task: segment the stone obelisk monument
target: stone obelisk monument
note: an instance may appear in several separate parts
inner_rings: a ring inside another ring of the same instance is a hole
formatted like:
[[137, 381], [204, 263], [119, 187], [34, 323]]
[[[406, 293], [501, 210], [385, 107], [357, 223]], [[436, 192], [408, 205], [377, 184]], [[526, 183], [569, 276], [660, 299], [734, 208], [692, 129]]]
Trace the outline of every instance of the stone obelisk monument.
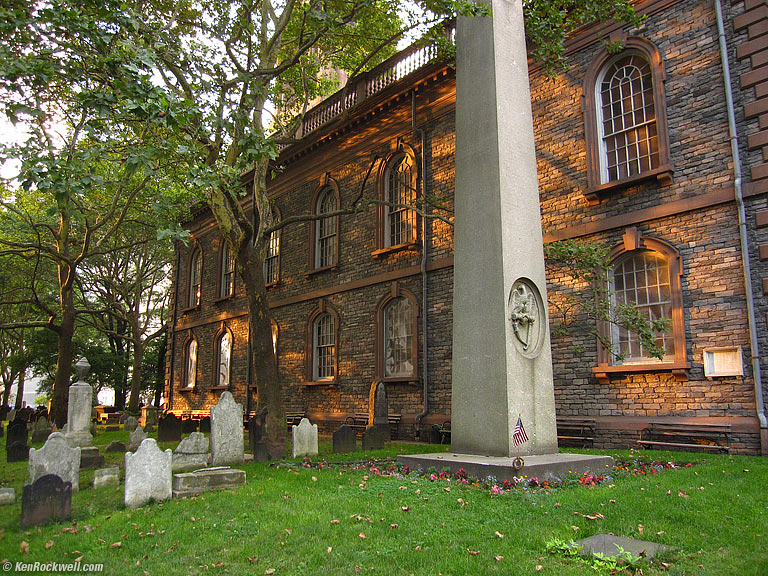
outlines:
[[493, 16], [457, 19], [456, 168], [454, 247], [453, 358], [451, 422], [451, 454], [398, 457], [406, 464], [422, 467], [465, 468], [474, 478], [492, 475], [504, 480], [523, 473], [542, 476], [589, 470], [604, 470], [612, 464], [611, 458], [558, 454], [554, 393], [546, 300], [546, 285], [533, 128], [522, 6], [521, 0], [488, 0]]

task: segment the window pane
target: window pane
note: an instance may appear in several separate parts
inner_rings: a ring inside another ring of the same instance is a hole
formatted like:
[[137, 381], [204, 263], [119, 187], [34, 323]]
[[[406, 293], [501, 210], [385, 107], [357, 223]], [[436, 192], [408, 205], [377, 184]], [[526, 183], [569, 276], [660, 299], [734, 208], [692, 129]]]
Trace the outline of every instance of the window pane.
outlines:
[[231, 337], [228, 332], [223, 334], [219, 340], [218, 356], [219, 360], [218, 365], [218, 386], [223, 387], [229, 387], [231, 351]]
[[233, 295], [234, 291], [234, 285], [235, 267], [234, 258], [229, 248], [228, 244], [224, 242], [221, 253], [222, 260], [221, 265], [220, 297], [224, 298]]
[[313, 376], [314, 380], [331, 379], [335, 377], [336, 356], [335, 327], [335, 320], [333, 316], [327, 313], [323, 313], [315, 319], [313, 329]]
[[410, 376], [414, 374], [415, 361], [413, 354], [414, 337], [413, 330], [413, 313], [412, 306], [409, 300], [401, 297], [393, 300], [387, 305], [384, 311], [384, 377]]
[[415, 233], [416, 215], [415, 211], [406, 207], [413, 205], [416, 195], [413, 186], [412, 167], [407, 156], [403, 156], [390, 164], [387, 170], [386, 179], [386, 200], [389, 204], [385, 207], [386, 213], [385, 246], [395, 246], [415, 241]]
[[[337, 228], [338, 218], [333, 216], [316, 221], [316, 230], [315, 267], [320, 268], [336, 264], [337, 244]], [[318, 201], [317, 210], [318, 215], [330, 213], [337, 210], [336, 199], [333, 189], [328, 188], [321, 195]]]
[[199, 249], [194, 252], [191, 262], [189, 285], [189, 296], [188, 305], [192, 307], [200, 305], [201, 295], [202, 258], [202, 252]]
[[185, 380], [185, 386], [192, 389], [196, 384], [196, 375], [197, 353], [197, 341], [193, 339], [189, 343], [187, 349], [187, 356]]
[[[280, 232], [277, 230], [270, 234], [267, 246], [267, 251], [264, 263], [264, 277], [266, 285], [276, 283], [279, 279], [279, 265], [280, 243]], [[278, 221], [276, 214], [273, 212], [273, 222], [277, 223]]]

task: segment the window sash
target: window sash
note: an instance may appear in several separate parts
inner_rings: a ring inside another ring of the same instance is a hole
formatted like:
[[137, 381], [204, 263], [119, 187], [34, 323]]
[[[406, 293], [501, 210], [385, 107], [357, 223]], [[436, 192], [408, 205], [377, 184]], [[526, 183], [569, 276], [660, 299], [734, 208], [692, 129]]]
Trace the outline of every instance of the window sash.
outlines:
[[222, 251], [221, 273], [220, 290], [220, 296], [224, 298], [232, 296], [234, 292], [235, 266], [234, 258], [229, 248], [229, 246], [225, 241]]
[[264, 262], [264, 278], [266, 284], [272, 284], [277, 282], [279, 278], [279, 266], [280, 236], [278, 230], [271, 232], [267, 244], [267, 250]]
[[194, 339], [188, 343], [186, 351], [186, 357], [185, 387], [188, 388], [194, 388], [196, 384], [197, 366], [197, 350], [198, 346], [197, 341]]
[[313, 329], [313, 380], [329, 380], [334, 378], [336, 374], [336, 338], [335, 321], [332, 315], [325, 313], [317, 317], [314, 322]]
[[397, 246], [415, 241], [416, 217], [416, 211], [401, 205], [413, 205], [416, 196], [412, 181], [412, 169], [407, 157], [403, 156], [391, 164], [386, 174], [386, 201], [389, 203], [386, 207], [385, 238], [385, 247]]
[[412, 376], [415, 370], [413, 320], [413, 312], [411, 302], [406, 298], [400, 297], [391, 301], [384, 309], [384, 377], [401, 377]]
[[[337, 246], [338, 216], [319, 219], [316, 223], [315, 254], [315, 268], [321, 268], [336, 264]], [[317, 204], [318, 208], [316, 213], [319, 215], [327, 214], [336, 210], [336, 199], [332, 190], [328, 189], [321, 196]]]
[[217, 387], [229, 387], [230, 381], [231, 353], [231, 336], [227, 331], [219, 338], [218, 347], [218, 360]]
[[190, 270], [189, 293], [189, 299], [188, 303], [191, 308], [199, 305], [201, 301], [201, 288], [202, 266], [202, 253], [197, 249], [192, 258], [192, 262]]

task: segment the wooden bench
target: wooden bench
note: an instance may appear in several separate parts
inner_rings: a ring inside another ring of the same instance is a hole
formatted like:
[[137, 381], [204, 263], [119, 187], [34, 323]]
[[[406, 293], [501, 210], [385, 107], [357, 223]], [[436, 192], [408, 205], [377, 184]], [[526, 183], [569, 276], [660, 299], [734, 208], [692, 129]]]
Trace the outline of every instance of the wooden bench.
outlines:
[[[362, 436], [362, 434], [368, 426], [368, 422], [369, 414], [366, 412], [360, 412], [346, 418], [345, 424], [353, 428], [358, 436]], [[390, 427], [390, 439], [397, 439], [399, 426], [401, 418], [401, 414], [388, 414], [388, 423]]]
[[563, 417], [556, 419], [558, 446], [569, 447], [591, 448], [594, 444], [594, 439], [596, 423], [595, 419], [585, 418]]
[[646, 448], [655, 447], [688, 450], [694, 450], [698, 449], [723, 453], [730, 453], [730, 440], [731, 424], [692, 424], [660, 422], [650, 422], [648, 426], [641, 431], [641, 436], [637, 443]]

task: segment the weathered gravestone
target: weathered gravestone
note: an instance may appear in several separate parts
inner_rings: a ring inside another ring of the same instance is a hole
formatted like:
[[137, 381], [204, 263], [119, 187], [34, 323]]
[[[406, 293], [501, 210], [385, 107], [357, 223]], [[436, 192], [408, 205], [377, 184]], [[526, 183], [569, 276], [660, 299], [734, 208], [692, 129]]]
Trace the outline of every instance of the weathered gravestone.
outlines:
[[298, 426], [292, 426], [293, 449], [292, 451], [293, 457], [304, 456], [313, 456], [318, 454], [318, 425], [310, 423], [309, 419], [303, 417]]
[[[121, 452], [123, 453], [127, 451], [127, 447], [123, 442], [117, 441], [113, 441], [106, 447], [105, 452], [112, 453], [117, 452]], [[134, 450], [138, 448], [139, 443]]]
[[211, 431], [211, 421], [210, 416], [205, 416], [200, 420], [199, 427], [199, 431], [203, 433], [210, 433]]
[[250, 418], [248, 423], [249, 445], [250, 450], [254, 457], [254, 461], [261, 462], [268, 461], [270, 458], [264, 438], [264, 433], [266, 422], [266, 412], [263, 411]]
[[145, 423], [143, 427], [147, 433], [153, 431], [158, 422], [158, 408], [151, 406], [147, 406], [142, 409], [144, 414], [144, 421]]
[[79, 488], [79, 479], [81, 452], [81, 447], [71, 447], [63, 434], [56, 432], [50, 435], [42, 448], [38, 450], [31, 448], [29, 452], [28, 470], [30, 483], [34, 483], [38, 478], [50, 474], [57, 475], [65, 481], [70, 483], [73, 492], [77, 492]]
[[16, 419], [9, 423], [7, 431], [6, 440], [7, 462], [11, 462], [24, 461], [28, 460], [29, 447], [27, 443], [28, 434], [26, 422], [20, 419]]
[[46, 417], [41, 417], [32, 425], [32, 435], [31, 442], [36, 443], [45, 442], [51, 433], [52, 432], [52, 428]]
[[243, 463], [244, 459], [243, 424], [243, 406], [236, 402], [229, 391], [224, 391], [221, 396], [217, 405], [210, 407], [211, 419], [211, 433], [210, 438], [211, 444], [212, 466], [238, 465]]
[[246, 482], [246, 476], [245, 471], [226, 467], [220, 467], [177, 474], [173, 474], [173, 497], [176, 498], [210, 491], [232, 489], [245, 484]]
[[127, 452], [125, 456], [125, 489], [124, 502], [127, 507], [136, 507], [141, 506], [153, 500], [160, 501], [170, 498], [172, 494], [172, 451], [168, 449], [162, 452], [153, 438], [146, 438], [135, 453]]
[[356, 439], [356, 434], [353, 428], [345, 424], [333, 433], [333, 453], [342, 453], [353, 452], [357, 450]]
[[4, 435], [4, 422], [2, 421], [0, 421], [0, 437], [1, 439]]
[[203, 434], [199, 432], [193, 432], [186, 438], [181, 441], [173, 453], [172, 466], [172, 471], [193, 470], [203, 468], [207, 466], [208, 462], [209, 439]]
[[198, 422], [191, 418], [187, 418], [182, 421], [182, 433], [187, 434], [195, 432], [198, 430]]
[[132, 431], [136, 429], [139, 425], [138, 420], [133, 416], [126, 416], [123, 421], [123, 430], [128, 431]]
[[5, 505], [11, 505], [15, 503], [15, 492], [14, 488], [0, 488], [0, 506]]
[[388, 419], [388, 400], [384, 382], [377, 382], [374, 398], [374, 411], [373, 426], [379, 428], [380, 433], [385, 441], [390, 440], [390, 431]]
[[24, 485], [22, 494], [21, 527], [25, 528], [32, 525], [44, 524], [50, 521], [67, 519], [71, 517], [72, 486], [70, 482], [66, 482], [56, 475], [48, 474], [37, 479], [34, 483]]
[[106, 487], [119, 485], [119, 467], [111, 467], [100, 469], [94, 471], [93, 488], [96, 489]]
[[158, 442], [177, 442], [181, 441], [182, 430], [181, 425], [181, 420], [173, 414], [169, 414], [160, 418], [158, 422]]
[[385, 443], [387, 435], [383, 427], [379, 426], [370, 426], [363, 432], [362, 441], [362, 448], [364, 451], [382, 449]]
[[129, 434], [129, 440], [128, 451], [137, 451], [141, 444], [147, 437], [147, 435], [144, 430], [140, 427], [139, 427]]
[[90, 369], [90, 365], [85, 357], [81, 357], [74, 366], [79, 380], [70, 386], [69, 391], [67, 422], [65, 429], [65, 436], [71, 446], [90, 447], [93, 443], [91, 431], [91, 417], [93, 396], [92, 387], [84, 381]]

